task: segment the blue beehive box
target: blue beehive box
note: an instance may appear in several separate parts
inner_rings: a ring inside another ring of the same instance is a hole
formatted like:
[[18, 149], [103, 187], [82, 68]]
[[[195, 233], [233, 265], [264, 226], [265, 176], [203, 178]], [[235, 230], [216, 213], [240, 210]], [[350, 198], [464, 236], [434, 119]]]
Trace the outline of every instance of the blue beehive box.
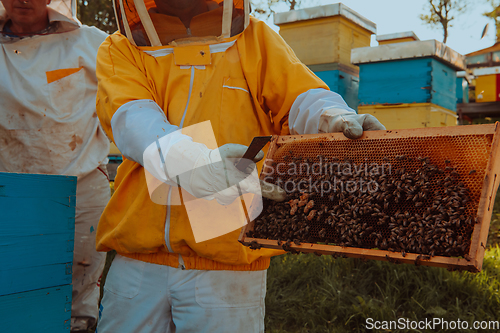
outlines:
[[351, 58], [353, 63], [359, 65], [360, 71], [359, 101], [360, 105], [394, 104], [401, 103], [432, 103], [456, 112], [457, 95], [456, 90], [456, 71], [465, 70], [465, 58], [445, 45], [435, 40], [428, 40], [389, 44], [372, 47], [358, 48], [352, 50]]
[[71, 287], [77, 178], [69, 176], [8, 173], [0, 172], [0, 208], [2, 215], [0, 222], [0, 314], [3, 332], [67, 332], [70, 326], [71, 306]]
[[308, 66], [315, 74], [329, 86], [330, 90], [337, 92], [343, 97], [345, 101], [352, 109], [357, 110], [359, 102], [358, 98], [359, 80], [359, 69], [355, 69], [338, 63], [330, 63], [332, 64], [314, 65]]

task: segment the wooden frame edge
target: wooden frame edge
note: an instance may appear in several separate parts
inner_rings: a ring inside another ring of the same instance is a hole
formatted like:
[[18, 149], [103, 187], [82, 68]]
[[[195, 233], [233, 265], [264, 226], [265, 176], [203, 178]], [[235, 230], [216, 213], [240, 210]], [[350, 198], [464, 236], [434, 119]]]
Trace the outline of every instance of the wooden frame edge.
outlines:
[[[500, 143], [500, 127], [498, 121], [495, 125], [495, 130], [491, 148], [490, 155], [485, 174], [485, 178], [483, 182], [483, 187], [478, 207], [478, 214], [477, 218], [480, 220], [475, 225], [472, 235], [470, 251], [471, 260], [472, 259], [477, 262], [479, 272], [482, 268], [483, 259], [486, 248], [488, 235], [496, 192], [497, 192], [500, 180], [500, 157], [499, 153]], [[478, 216], [481, 212], [482, 216]]]

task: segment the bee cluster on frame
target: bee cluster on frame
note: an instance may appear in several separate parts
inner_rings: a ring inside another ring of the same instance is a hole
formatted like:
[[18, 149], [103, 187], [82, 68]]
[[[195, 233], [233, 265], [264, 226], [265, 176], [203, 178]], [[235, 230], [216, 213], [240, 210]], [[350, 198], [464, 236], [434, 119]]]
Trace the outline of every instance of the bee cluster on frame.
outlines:
[[[271, 165], [275, 168], [273, 180], [277, 184], [285, 184], [287, 199], [284, 203], [265, 200], [263, 213], [255, 220], [254, 228], [247, 233], [246, 237], [277, 240], [285, 251], [298, 252], [290, 246], [305, 243], [320, 243], [351, 247], [387, 250], [401, 253], [402, 258], [408, 253], [420, 254], [425, 258], [440, 256], [468, 258], [471, 236], [476, 218], [470, 211], [470, 190], [460, 178], [473, 175], [476, 171], [471, 169], [467, 175], [460, 175], [449, 160], [445, 160], [441, 169], [428, 157], [409, 157], [405, 155], [384, 156], [385, 172], [376, 171], [366, 158], [364, 162], [369, 168], [362, 168], [348, 159], [341, 161], [333, 157], [328, 158], [322, 155], [305, 158], [290, 151], [282, 158], [285, 163]], [[311, 172], [312, 168], [297, 169], [305, 164], [314, 165], [331, 172]], [[258, 244], [253, 244], [251, 248], [258, 248]], [[307, 184], [316, 184], [308, 188]], [[294, 186], [300, 183], [305, 186]]]

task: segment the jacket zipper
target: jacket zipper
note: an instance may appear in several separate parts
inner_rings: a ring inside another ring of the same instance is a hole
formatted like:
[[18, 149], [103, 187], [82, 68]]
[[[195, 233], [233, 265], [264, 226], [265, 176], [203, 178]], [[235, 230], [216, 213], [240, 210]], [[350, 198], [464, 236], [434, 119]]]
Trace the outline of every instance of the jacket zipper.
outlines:
[[[171, 246], [170, 241], [170, 225], [171, 205], [170, 207], [171, 200], [172, 186], [171, 186], [168, 193], [167, 202], [167, 214], [165, 224], [165, 242], [168, 249], [170, 253], [174, 253]], [[190, 66], [191, 71], [189, 91], [185, 109], [181, 121], [179, 128], [183, 128], [184, 123], [191, 97], [193, 85], [194, 85], [194, 80], [195, 68], [194, 66]], [[178, 255], [179, 261], [179, 268], [185, 269], [184, 262], [181, 255]]]

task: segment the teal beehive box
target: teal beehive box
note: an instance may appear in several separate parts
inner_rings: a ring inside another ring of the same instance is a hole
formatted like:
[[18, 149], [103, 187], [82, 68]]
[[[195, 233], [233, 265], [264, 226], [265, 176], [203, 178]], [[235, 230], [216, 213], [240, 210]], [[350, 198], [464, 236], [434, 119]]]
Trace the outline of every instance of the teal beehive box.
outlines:
[[2, 214], [0, 220], [0, 314], [3, 332], [69, 332], [71, 309], [71, 289], [77, 178], [70, 176], [12, 173], [0, 172], [0, 210]]
[[351, 55], [352, 62], [360, 66], [359, 81], [359, 105], [376, 105], [406, 103], [431, 103], [456, 112], [457, 96], [457, 77], [456, 72], [465, 70], [465, 57], [436, 40], [427, 40], [398, 43], [353, 49]]

